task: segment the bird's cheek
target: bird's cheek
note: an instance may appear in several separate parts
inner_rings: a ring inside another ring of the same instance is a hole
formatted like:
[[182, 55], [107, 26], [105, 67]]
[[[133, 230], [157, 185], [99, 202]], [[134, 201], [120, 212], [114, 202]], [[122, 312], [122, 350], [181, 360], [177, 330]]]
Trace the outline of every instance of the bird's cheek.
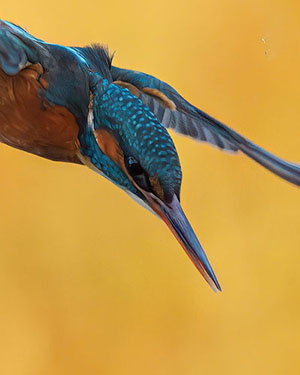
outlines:
[[102, 152], [111, 159], [114, 163], [120, 167], [127, 177], [133, 186], [143, 194], [144, 194], [143, 190], [139, 187], [130, 175], [127, 170], [124, 160], [124, 154], [117, 140], [111, 132], [105, 129], [101, 128], [94, 131], [94, 135], [98, 145]]
[[108, 130], [101, 128], [100, 129], [94, 130], [94, 135], [98, 145], [102, 152], [118, 165], [124, 170], [125, 168], [123, 151], [122, 151], [118, 142], [111, 132], [110, 134]]

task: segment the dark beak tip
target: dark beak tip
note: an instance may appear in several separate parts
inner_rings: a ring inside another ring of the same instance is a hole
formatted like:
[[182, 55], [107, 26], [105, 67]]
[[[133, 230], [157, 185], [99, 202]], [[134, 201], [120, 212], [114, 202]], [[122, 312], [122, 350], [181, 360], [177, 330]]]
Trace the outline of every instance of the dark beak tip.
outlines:
[[216, 280], [215, 284], [218, 291], [221, 292], [222, 292], [222, 289], [220, 285], [217, 280]]
[[[209, 263], [206, 263], [209, 261], [207, 261], [204, 263], [200, 264], [200, 268], [199, 266], [199, 262], [195, 263], [193, 259], [192, 258], [193, 263], [197, 266], [196, 267], [200, 272], [206, 281], [213, 290], [215, 292], [222, 292], [222, 289], [218, 281], [216, 276], [213, 271]], [[208, 265], [209, 267], [207, 268], [206, 266]]]
[[[205, 266], [205, 271], [206, 271], [209, 282], [208, 282], [213, 288], [217, 292], [222, 292], [222, 289], [214, 272], [212, 268], [209, 263], [207, 264], [209, 265], [209, 269], [208, 270]], [[208, 262], [208, 259], [207, 261]]]
[[221, 292], [222, 290], [220, 285], [208, 260], [206, 255], [181, 207], [177, 197], [174, 195], [172, 202], [168, 205], [161, 203], [160, 208], [160, 215], [169, 227], [182, 246], [185, 251], [203, 277], [215, 292]]

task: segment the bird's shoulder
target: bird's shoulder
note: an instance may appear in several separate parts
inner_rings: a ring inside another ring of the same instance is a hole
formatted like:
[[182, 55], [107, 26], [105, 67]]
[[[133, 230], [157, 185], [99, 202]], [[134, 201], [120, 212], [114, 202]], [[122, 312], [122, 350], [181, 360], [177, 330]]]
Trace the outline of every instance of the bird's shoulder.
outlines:
[[79, 128], [74, 117], [65, 107], [51, 104], [45, 98], [44, 93], [48, 86], [48, 82], [43, 77], [43, 69], [40, 64], [35, 64], [24, 68], [17, 74], [13, 76], [9, 76], [0, 69], [0, 141], [14, 147], [52, 160], [79, 162], [76, 154], [78, 149], [77, 138]]

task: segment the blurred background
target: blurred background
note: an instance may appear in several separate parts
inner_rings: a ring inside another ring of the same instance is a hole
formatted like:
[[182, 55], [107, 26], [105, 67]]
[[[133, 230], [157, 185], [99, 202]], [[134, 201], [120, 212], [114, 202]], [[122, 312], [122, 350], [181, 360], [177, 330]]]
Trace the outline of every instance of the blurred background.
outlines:
[[[208, 374], [300, 374], [300, 211], [300, 190], [281, 180], [242, 155], [228, 155], [206, 145], [172, 134], [181, 159], [184, 176], [182, 194], [183, 206], [211, 261], [223, 289], [219, 295], [212, 292], [163, 223], [133, 202], [120, 190], [85, 167], [56, 163], [0, 145], [0, 241], [0, 375], [97, 374], [189, 375]], [[117, 50], [113, 64], [150, 73], [170, 83], [188, 100], [264, 147], [286, 159], [300, 162], [300, 31], [299, 27], [300, 3], [292, 1], [187, 0], [181, 3], [167, 0], [146, 2], [128, 0], [75, 2], [62, 0], [43, 3], [33, 0], [1, 3], [1, 17], [28, 29], [32, 34], [49, 42], [80, 46], [95, 42], [107, 43], [112, 51]]]

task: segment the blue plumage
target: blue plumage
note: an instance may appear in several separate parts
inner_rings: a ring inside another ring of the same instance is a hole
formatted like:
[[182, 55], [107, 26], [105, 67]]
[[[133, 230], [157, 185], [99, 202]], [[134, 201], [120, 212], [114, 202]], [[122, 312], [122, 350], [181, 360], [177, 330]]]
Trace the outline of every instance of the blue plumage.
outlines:
[[4, 102], [0, 109], [0, 141], [12, 146], [49, 159], [85, 164], [107, 178], [161, 218], [168, 226], [202, 275], [213, 289], [222, 290], [200, 244], [180, 205], [180, 193], [182, 174], [177, 150], [166, 128], [170, 128], [180, 133], [211, 144], [221, 149], [233, 152], [241, 151], [277, 175], [299, 186], [300, 182], [300, 167], [276, 157], [186, 101], [178, 92], [169, 85], [152, 76], [139, 72], [112, 66], [112, 58], [107, 49], [98, 45], [82, 48], [49, 44], [32, 36], [18, 26], [0, 20], [0, 87]]
[[180, 164], [177, 152], [174, 144], [166, 129], [161, 125], [151, 111], [138, 99], [127, 90], [111, 83], [99, 76], [92, 88], [93, 98], [93, 102], [94, 126], [95, 130], [104, 127], [110, 130], [118, 142], [123, 152], [125, 157], [133, 156], [141, 165], [150, 176], [158, 178], [166, 195], [171, 195], [176, 193], [179, 198], [182, 174]]

